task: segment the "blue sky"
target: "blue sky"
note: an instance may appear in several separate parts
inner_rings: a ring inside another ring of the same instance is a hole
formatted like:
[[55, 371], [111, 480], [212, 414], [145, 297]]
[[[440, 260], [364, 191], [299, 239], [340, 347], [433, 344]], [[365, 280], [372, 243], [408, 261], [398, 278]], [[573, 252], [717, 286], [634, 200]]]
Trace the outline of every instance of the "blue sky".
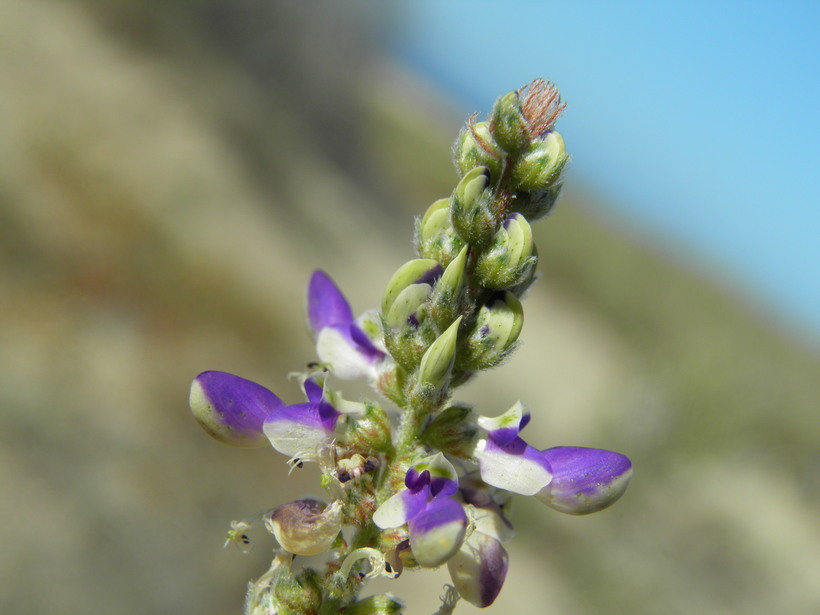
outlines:
[[573, 156], [573, 181], [589, 187], [614, 207], [613, 213], [697, 267], [730, 284], [795, 330], [820, 342], [820, 73], [820, 2], [576, 2], [407, 0], [392, 36], [394, 53], [450, 94], [469, 111], [487, 112], [497, 96], [541, 76], [558, 84], [570, 107], [558, 125]]

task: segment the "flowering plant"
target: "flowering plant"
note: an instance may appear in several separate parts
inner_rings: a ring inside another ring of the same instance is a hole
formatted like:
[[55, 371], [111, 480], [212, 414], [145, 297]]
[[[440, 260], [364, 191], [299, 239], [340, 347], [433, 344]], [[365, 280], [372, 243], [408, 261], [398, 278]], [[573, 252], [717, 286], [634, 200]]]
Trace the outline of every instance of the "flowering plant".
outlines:
[[[249, 585], [245, 608], [249, 615], [340, 613], [355, 615], [401, 612], [401, 602], [389, 595], [358, 597], [367, 581], [378, 576], [397, 577], [406, 569], [448, 566], [453, 585], [447, 587], [440, 613], [451, 613], [460, 596], [478, 607], [490, 606], [500, 592], [508, 570], [508, 556], [502, 543], [512, 537], [512, 526], [505, 513], [511, 494], [532, 495], [559, 512], [580, 515], [602, 510], [621, 497], [633, 472], [629, 458], [615, 452], [577, 447], [534, 448], [520, 436], [531, 417], [520, 401], [498, 416], [484, 416], [453, 400], [453, 391], [481, 371], [499, 365], [514, 352], [523, 323], [522, 296], [534, 280], [537, 260], [530, 224], [550, 212], [558, 197], [567, 160], [563, 139], [553, 126], [565, 107], [556, 88], [539, 79], [498, 99], [486, 123], [471, 117], [454, 146], [455, 163], [461, 178], [450, 197], [434, 202], [415, 226], [418, 257], [399, 267], [386, 286], [380, 308], [356, 319], [347, 300], [327, 274], [315, 271], [308, 285], [308, 319], [320, 361], [300, 376], [307, 402], [290, 405], [261, 385], [227, 373], [210, 371], [199, 374], [191, 386], [190, 405], [194, 416], [210, 435], [233, 446], [251, 447], [269, 444], [288, 458], [292, 469], [314, 461], [320, 466], [325, 500], [303, 499], [278, 506], [258, 518], [279, 542], [269, 571]], [[382, 402], [346, 400], [332, 388], [333, 380], [363, 378], [382, 396]], [[244, 546], [252, 520], [233, 522], [227, 539]], [[305, 557], [324, 555], [319, 565]]]

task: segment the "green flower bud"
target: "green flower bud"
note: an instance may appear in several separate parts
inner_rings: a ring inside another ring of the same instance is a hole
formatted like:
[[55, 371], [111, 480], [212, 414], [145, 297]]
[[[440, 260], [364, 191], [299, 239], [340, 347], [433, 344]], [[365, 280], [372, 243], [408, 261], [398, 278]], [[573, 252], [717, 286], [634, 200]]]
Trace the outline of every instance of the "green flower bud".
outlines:
[[450, 208], [452, 201], [451, 197], [434, 202], [417, 225], [417, 251], [421, 257], [434, 260], [446, 267], [465, 245], [463, 241], [456, 232], [450, 220]]
[[390, 595], [374, 595], [358, 601], [344, 610], [344, 615], [391, 615], [400, 614], [403, 605]]
[[465, 285], [465, 278], [468, 248], [465, 246], [458, 255], [447, 267], [435, 287], [431, 301], [431, 313], [436, 324], [443, 329], [450, 325], [459, 313], [461, 296]]
[[417, 313], [420, 307], [423, 306], [432, 292], [432, 287], [428, 284], [413, 284], [403, 289], [396, 298], [385, 317], [385, 322], [389, 328], [400, 328], [406, 325], [411, 316]]
[[524, 318], [522, 303], [511, 293], [506, 291], [503, 296], [496, 299], [490, 304], [482, 306], [479, 310], [474, 324], [463, 345], [463, 354], [459, 356], [459, 368], [467, 370], [486, 369], [497, 365], [509, 355], [522, 330]]
[[452, 325], [432, 343], [423, 356], [419, 367], [418, 380], [420, 385], [428, 385], [437, 390], [441, 390], [448, 382], [454, 363], [458, 332], [458, 328], [461, 322], [460, 316]]
[[539, 219], [550, 213], [556, 203], [562, 187], [562, 183], [555, 183], [546, 188], [537, 190], [530, 192], [518, 192], [511, 203], [510, 209], [519, 212], [523, 215], [530, 221], [534, 221]]
[[475, 272], [483, 287], [497, 289], [505, 289], [517, 285], [525, 279], [536, 260], [533, 254], [533, 243], [531, 227], [524, 216], [519, 213], [509, 216], [498, 230], [488, 250], [480, 255], [477, 261]]
[[393, 304], [404, 289], [413, 284], [421, 284], [434, 280], [441, 272], [442, 268], [436, 261], [429, 259], [414, 259], [401, 266], [394, 274], [388, 283], [382, 299], [381, 311], [384, 316], [388, 315]]
[[386, 413], [380, 406], [370, 402], [365, 402], [365, 412], [361, 415], [346, 414], [346, 427], [344, 441], [354, 450], [364, 453], [381, 453], [388, 452], [392, 447], [392, 436], [389, 418]]
[[279, 576], [274, 589], [275, 599], [279, 603], [275, 611], [268, 610], [246, 611], [250, 613], [308, 613], [317, 611], [322, 600], [322, 580], [316, 570], [308, 567]]
[[514, 157], [529, 145], [529, 134], [527, 122], [522, 111], [519, 94], [517, 91], [512, 91], [497, 100], [490, 115], [490, 131], [500, 146], [509, 154]]
[[422, 435], [423, 442], [432, 448], [454, 456], [469, 457], [475, 446], [475, 440], [477, 431], [476, 421], [468, 419], [473, 412], [470, 408], [459, 406], [452, 406], [439, 413], [425, 429]]
[[464, 175], [476, 166], [484, 166], [488, 168], [492, 176], [497, 178], [500, 174], [503, 157], [503, 152], [492, 136], [487, 122], [477, 122], [472, 122], [462, 129], [454, 146], [454, 161], [460, 175]]
[[489, 177], [487, 167], [476, 167], [467, 173], [460, 181], [452, 195], [451, 220], [459, 236], [467, 243], [477, 247], [483, 247], [491, 240], [497, 225], [496, 216], [493, 210], [493, 192], [488, 189]]
[[550, 131], [544, 138], [534, 141], [513, 168], [511, 183], [516, 190], [527, 192], [544, 189], [556, 183], [569, 158], [565, 151], [565, 146], [562, 136], [556, 131]]

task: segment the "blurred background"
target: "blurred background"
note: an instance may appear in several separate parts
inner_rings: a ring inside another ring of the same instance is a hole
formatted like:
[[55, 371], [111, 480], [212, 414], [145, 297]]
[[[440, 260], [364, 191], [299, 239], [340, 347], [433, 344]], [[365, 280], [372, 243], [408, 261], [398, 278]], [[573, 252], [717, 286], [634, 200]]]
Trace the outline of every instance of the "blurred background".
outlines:
[[[815, 3], [759, 4], [728, 12], [687, 3], [667, 13], [637, 3], [619, 12], [598, 3], [503, 3], [402, 3], [247, 0], [0, 0], [0, 612], [23, 614], [239, 613], [246, 582], [265, 571], [273, 542], [259, 532], [249, 556], [221, 546], [229, 522], [317, 490], [315, 467], [287, 476], [285, 460], [273, 450], [236, 451], [209, 439], [188, 414], [189, 381], [205, 368], [229, 371], [259, 381], [293, 404], [301, 394], [285, 375], [314, 359], [303, 316], [305, 283], [314, 267], [326, 269], [349, 295], [356, 313], [377, 304], [390, 273], [412, 256], [413, 217], [454, 187], [449, 145], [471, 111], [487, 112], [494, 98], [539, 76], [555, 79], [571, 106], [559, 127], [575, 160], [557, 213], [536, 226], [542, 278], [528, 297], [522, 350], [508, 363], [464, 389], [460, 398], [496, 415], [520, 398], [534, 414], [526, 439], [540, 449], [561, 444], [610, 448], [630, 455], [637, 471], [626, 497], [608, 512], [583, 518], [566, 517], [522, 496], [515, 503], [510, 575], [492, 613], [814, 613], [820, 609], [820, 460], [816, 148], [818, 49], [807, 34], [819, 15]], [[447, 570], [406, 575], [381, 587], [409, 600], [409, 615], [434, 612]]]

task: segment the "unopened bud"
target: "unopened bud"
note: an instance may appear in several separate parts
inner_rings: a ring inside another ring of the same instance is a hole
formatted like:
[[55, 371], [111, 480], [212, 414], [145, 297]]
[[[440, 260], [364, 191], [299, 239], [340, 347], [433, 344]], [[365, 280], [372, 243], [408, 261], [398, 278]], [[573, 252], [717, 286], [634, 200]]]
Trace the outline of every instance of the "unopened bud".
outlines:
[[405, 326], [410, 318], [415, 315], [426, 302], [432, 292], [432, 286], [423, 283], [421, 284], [412, 284], [408, 286], [401, 291], [393, 302], [388, 312], [384, 315], [384, 319], [387, 326], [396, 329]]
[[417, 224], [417, 251], [421, 257], [434, 260], [446, 267], [465, 245], [453, 226], [450, 219], [450, 207], [452, 202], [451, 198], [437, 200], [432, 204], [423, 217]]
[[511, 202], [511, 209], [520, 213], [526, 217], [529, 221], [535, 221], [551, 213], [559, 197], [562, 187], [561, 182], [556, 182], [546, 188], [537, 190], [530, 192], [520, 192], [516, 193], [515, 197]]
[[523, 114], [518, 91], [512, 91], [497, 100], [492, 110], [489, 129], [497, 142], [511, 156], [515, 157], [529, 144], [529, 139], [527, 123]]
[[428, 385], [437, 390], [441, 390], [448, 381], [454, 364], [458, 330], [461, 320], [460, 316], [453, 324], [432, 343], [423, 356], [419, 367], [418, 378], [420, 384]]
[[475, 437], [477, 433], [476, 421], [469, 418], [473, 411], [469, 408], [460, 406], [452, 406], [439, 413], [425, 429], [422, 435], [422, 439], [430, 447], [455, 456], [469, 456], [475, 445]]
[[403, 264], [393, 275], [387, 285], [382, 299], [381, 312], [386, 317], [389, 313], [391, 308], [401, 292], [409, 286], [415, 284], [427, 284], [440, 276], [442, 269], [438, 262], [430, 259], [414, 259]]
[[565, 151], [564, 140], [557, 131], [550, 131], [543, 139], [535, 140], [512, 169], [512, 185], [518, 190], [527, 192], [547, 188], [557, 181], [569, 158]]
[[464, 344], [465, 356], [459, 358], [459, 367], [469, 370], [485, 369], [497, 365], [508, 356], [523, 327], [524, 316], [521, 302], [511, 292], [506, 292], [503, 296], [480, 308], [473, 327]]
[[270, 518], [266, 520], [267, 528], [272, 532], [283, 549], [293, 554], [307, 556], [320, 554], [330, 548], [341, 529], [342, 513], [342, 505], [337, 500], [327, 507], [317, 500], [305, 499], [288, 503], [276, 508]]
[[488, 122], [471, 122], [461, 130], [454, 147], [454, 161], [461, 175], [464, 175], [476, 166], [483, 166], [488, 168], [492, 176], [496, 177], [500, 175], [503, 153], [491, 134]]
[[489, 182], [489, 175], [486, 167], [476, 167], [467, 173], [460, 181], [453, 193], [451, 212], [451, 221], [458, 234], [466, 243], [479, 247], [485, 246], [492, 238], [496, 228], [497, 222], [493, 209], [493, 192], [488, 188]]
[[431, 301], [431, 311], [436, 324], [441, 328], [447, 327], [459, 314], [461, 296], [465, 285], [465, 275], [468, 249], [465, 245], [458, 255], [447, 267], [435, 287]]
[[506, 289], [522, 282], [534, 264], [532, 230], [525, 217], [518, 213], [509, 216], [498, 230], [488, 250], [480, 255], [477, 262], [475, 272], [483, 287], [496, 289]]

